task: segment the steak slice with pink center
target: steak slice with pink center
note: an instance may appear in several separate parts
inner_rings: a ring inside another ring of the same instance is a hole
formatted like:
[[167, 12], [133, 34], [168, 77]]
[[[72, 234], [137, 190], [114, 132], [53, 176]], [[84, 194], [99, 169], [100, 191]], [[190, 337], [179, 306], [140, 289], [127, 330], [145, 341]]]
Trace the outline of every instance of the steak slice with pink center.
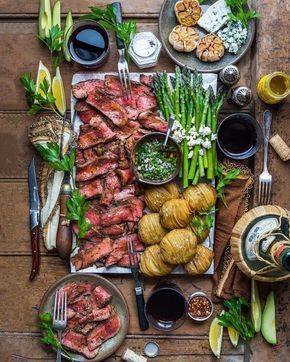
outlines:
[[163, 132], [166, 133], [168, 124], [158, 116], [152, 112], [149, 111], [141, 113], [138, 117], [138, 120], [143, 127], [150, 130], [159, 132]]
[[94, 179], [87, 182], [82, 183], [78, 185], [80, 192], [86, 199], [92, 198], [93, 197], [102, 195], [103, 191], [103, 180], [101, 179]]
[[108, 304], [111, 300], [112, 299], [112, 295], [109, 293], [108, 293], [106, 289], [101, 286], [97, 286], [93, 291], [92, 296], [93, 297], [96, 304], [99, 308], [101, 308]]
[[116, 169], [118, 166], [118, 156], [116, 155], [112, 155], [110, 156], [102, 156], [98, 158], [92, 162], [81, 167], [77, 167], [76, 180], [77, 182], [86, 181], [94, 178], [98, 176], [106, 174], [110, 171]]
[[97, 90], [100, 89], [104, 89], [104, 80], [94, 79], [90, 80], [84, 81], [72, 85], [72, 93], [75, 98], [80, 99], [86, 98], [89, 94], [93, 93]]
[[87, 346], [87, 339], [83, 334], [77, 333], [71, 330], [67, 332], [62, 334], [62, 339], [61, 341], [63, 345], [64, 346], [68, 348], [85, 356], [86, 358], [91, 359], [95, 357], [98, 354], [99, 348], [92, 348], [92, 344], [90, 349]]
[[94, 146], [98, 144], [107, 142], [111, 140], [115, 137], [115, 132], [114, 132], [109, 128], [105, 122], [98, 118], [98, 120], [94, 126], [86, 125], [80, 127], [80, 132], [78, 140], [78, 148], [82, 149], [86, 149]]
[[105, 307], [100, 309], [93, 309], [92, 312], [79, 319], [78, 323], [79, 322], [81, 324], [85, 324], [89, 322], [96, 322], [103, 321], [109, 319], [112, 313], [112, 307], [109, 305]]

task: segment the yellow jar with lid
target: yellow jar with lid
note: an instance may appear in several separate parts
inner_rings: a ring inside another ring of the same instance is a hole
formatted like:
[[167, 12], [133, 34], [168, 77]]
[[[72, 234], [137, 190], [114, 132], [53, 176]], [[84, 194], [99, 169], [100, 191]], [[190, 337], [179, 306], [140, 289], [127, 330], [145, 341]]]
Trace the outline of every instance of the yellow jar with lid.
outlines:
[[275, 72], [268, 75], [263, 76], [259, 81], [257, 87], [257, 92], [260, 99], [264, 102], [268, 104], [275, 104], [281, 101], [287, 97], [290, 93], [290, 77], [286, 74], [282, 72]]

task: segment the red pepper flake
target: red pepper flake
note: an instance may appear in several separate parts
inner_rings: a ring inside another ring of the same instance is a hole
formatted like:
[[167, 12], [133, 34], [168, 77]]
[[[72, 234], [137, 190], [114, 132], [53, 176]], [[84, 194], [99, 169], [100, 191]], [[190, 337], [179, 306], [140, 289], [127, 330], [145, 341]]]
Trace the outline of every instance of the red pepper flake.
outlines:
[[209, 316], [212, 310], [212, 306], [208, 298], [204, 296], [194, 296], [190, 301], [188, 307], [188, 311], [191, 316], [195, 318], [205, 318]]

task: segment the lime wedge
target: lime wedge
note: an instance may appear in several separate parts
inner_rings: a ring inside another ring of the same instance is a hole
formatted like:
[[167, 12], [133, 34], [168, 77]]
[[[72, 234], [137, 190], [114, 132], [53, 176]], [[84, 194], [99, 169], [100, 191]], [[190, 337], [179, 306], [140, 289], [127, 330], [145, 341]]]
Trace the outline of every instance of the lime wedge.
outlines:
[[55, 105], [58, 111], [63, 116], [66, 110], [66, 102], [64, 88], [63, 81], [60, 72], [59, 67], [57, 67], [56, 70], [56, 74], [52, 82], [52, 93], [55, 99]]

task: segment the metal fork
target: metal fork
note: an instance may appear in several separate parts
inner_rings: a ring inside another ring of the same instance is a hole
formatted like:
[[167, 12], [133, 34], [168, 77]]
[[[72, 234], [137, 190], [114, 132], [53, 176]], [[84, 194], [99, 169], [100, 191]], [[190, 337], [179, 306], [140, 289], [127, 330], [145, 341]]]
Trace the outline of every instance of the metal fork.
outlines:
[[150, 327], [149, 326], [144, 310], [145, 308], [145, 304], [143, 290], [140, 279], [139, 270], [138, 271], [139, 265], [138, 255], [131, 240], [128, 240], [127, 245], [128, 248], [131, 271], [133, 275], [135, 283], [135, 288], [134, 288], [136, 300], [138, 314], [139, 324], [141, 330], [146, 330]]
[[[116, 42], [118, 50], [119, 56], [118, 67], [118, 71], [121, 84], [124, 96], [129, 97], [131, 93], [131, 88], [130, 75], [127, 61], [125, 58], [125, 46], [123, 40], [122, 40], [116, 36]], [[116, 2], [112, 4], [115, 9], [115, 11], [116, 19], [117, 23], [122, 23], [122, 9], [121, 4], [120, 2]]]
[[263, 115], [263, 127], [264, 149], [264, 162], [263, 171], [260, 175], [259, 178], [259, 182], [258, 203], [261, 204], [269, 204], [271, 199], [272, 177], [268, 170], [267, 163], [268, 165], [268, 146], [270, 133], [270, 129], [272, 120], [272, 113], [268, 110], [266, 110]]
[[[54, 309], [53, 320], [53, 328], [57, 331], [58, 335], [58, 340], [61, 342], [62, 331], [66, 328], [67, 322], [67, 293], [62, 291], [57, 291], [55, 295]], [[61, 362], [61, 348], [57, 348], [57, 355], [56, 362]]]

